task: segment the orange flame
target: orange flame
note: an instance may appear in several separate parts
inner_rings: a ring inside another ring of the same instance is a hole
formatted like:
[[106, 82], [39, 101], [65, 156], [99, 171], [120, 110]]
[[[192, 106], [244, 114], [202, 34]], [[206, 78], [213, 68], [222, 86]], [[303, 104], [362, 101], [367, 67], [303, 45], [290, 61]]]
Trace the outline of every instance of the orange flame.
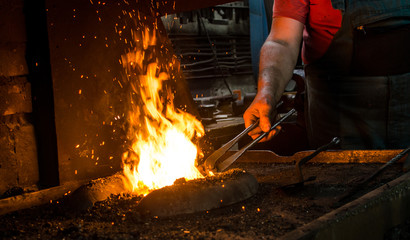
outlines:
[[122, 56], [122, 62], [127, 74], [127, 78], [133, 91], [131, 95], [132, 110], [129, 115], [129, 137], [132, 141], [132, 148], [123, 155], [123, 171], [130, 183], [130, 190], [136, 194], [146, 195], [151, 191], [168, 185], [172, 185], [176, 179], [183, 178], [188, 180], [203, 177], [195, 166], [195, 161], [198, 154], [198, 148], [190, 141], [195, 137], [200, 137], [205, 133], [202, 124], [193, 116], [174, 107], [173, 102], [174, 95], [171, 89], [165, 83], [171, 79], [167, 69], [170, 65], [160, 67], [159, 60], [155, 50], [149, 50], [157, 45], [157, 29], [155, 25], [152, 29], [146, 27], [142, 33], [131, 32], [136, 47]]

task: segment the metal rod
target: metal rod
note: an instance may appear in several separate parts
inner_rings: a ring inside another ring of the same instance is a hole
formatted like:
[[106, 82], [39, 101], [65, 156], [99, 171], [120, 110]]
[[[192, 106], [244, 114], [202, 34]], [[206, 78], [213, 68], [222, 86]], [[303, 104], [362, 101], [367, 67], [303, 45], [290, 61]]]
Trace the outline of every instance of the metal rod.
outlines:
[[357, 185], [351, 189], [339, 199], [339, 203], [343, 202], [355, 194], [361, 189], [363, 188], [363, 186], [372, 180], [376, 177], [388, 167], [390, 166], [399, 160], [407, 154], [410, 150], [410, 145], [409, 147], [405, 149], [389, 161], [386, 163], [370, 176]]

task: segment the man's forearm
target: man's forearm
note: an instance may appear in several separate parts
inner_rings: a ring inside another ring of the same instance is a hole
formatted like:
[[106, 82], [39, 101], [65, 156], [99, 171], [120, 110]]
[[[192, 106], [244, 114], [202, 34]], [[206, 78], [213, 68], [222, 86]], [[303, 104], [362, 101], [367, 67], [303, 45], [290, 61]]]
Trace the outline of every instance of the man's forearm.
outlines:
[[269, 91], [274, 94], [272, 95], [273, 99], [271, 99], [274, 103], [278, 102], [281, 97], [288, 82], [292, 78], [293, 70], [296, 64], [297, 56], [295, 58], [295, 54], [285, 42], [277, 41], [266, 41], [261, 49], [259, 71], [258, 87], [258, 91]]
[[[301, 40], [304, 25], [300, 22], [291, 18], [281, 17], [275, 17], [272, 21], [272, 28], [270, 33], [261, 50], [259, 70], [258, 91], [264, 97], [271, 97], [270, 104], [276, 104], [280, 99], [289, 80], [291, 79], [293, 72], [299, 53]], [[269, 95], [268, 92], [272, 92]]]

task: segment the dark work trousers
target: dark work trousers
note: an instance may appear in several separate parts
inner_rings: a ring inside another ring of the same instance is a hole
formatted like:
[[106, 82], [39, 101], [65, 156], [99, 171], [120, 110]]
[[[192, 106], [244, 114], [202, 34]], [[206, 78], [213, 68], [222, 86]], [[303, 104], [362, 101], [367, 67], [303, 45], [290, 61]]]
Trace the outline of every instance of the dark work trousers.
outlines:
[[400, 22], [400, 18], [386, 19], [385, 24], [360, 26], [351, 16], [348, 12], [344, 12], [342, 26], [335, 36], [329, 48], [323, 57], [311, 64], [305, 66], [306, 75], [307, 105], [305, 110], [309, 142], [312, 147], [317, 147], [328, 142], [334, 137], [341, 137], [341, 149], [396, 149], [408, 147], [410, 143], [410, 26], [406, 24], [394, 24], [394, 21]]

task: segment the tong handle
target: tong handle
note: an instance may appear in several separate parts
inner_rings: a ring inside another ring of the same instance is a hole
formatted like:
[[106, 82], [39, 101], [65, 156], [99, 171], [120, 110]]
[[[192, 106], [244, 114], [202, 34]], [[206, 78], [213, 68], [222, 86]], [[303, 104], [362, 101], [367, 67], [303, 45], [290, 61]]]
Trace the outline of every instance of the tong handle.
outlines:
[[[252, 130], [259, 124], [259, 119], [257, 119], [254, 123], [249, 126], [231, 140], [215, 151], [205, 160], [204, 165], [206, 169], [210, 170], [215, 168], [215, 164], [218, 159], [220, 158], [231, 148], [243, 137], [249, 133]], [[283, 103], [283, 101], [280, 101], [276, 106], [276, 108], [280, 107]]]
[[219, 149], [217, 151], [221, 150], [221, 149], [225, 152], [229, 150], [229, 149], [233, 147], [233, 145], [237, 143], [242, 137], [246, 135], [252, 130], [259, 124], [259, 119], [257, 119], [254, 123], [249, 126], [239, 134], [236, 136], [231, 140], [225, 144]]
[[223, 161], [218, 165], [217, 164], [217, 169], [219, 172], [223, 171], [228, 167], [240, 157], [242, 156], [244, 152], [253, 146], [266, 136], [273, 130], [278, 126], [285, 120], [296, 112], [296, 109], [292, 109], [288, 112], [272, 126], [271, 127], [268, 132], [263, 133], [251, 142], [249, 143], [244, 147]]
[[239, 134], [231, 140], [215, 151], [205, 160], [204, 164], [206, 168], [206, 169], [211, 170], [209, 169], [214, 169], [216, 161], [221, 157], [231, 148], [244, 136], [247, 134], [256, 127], [259, 123], [259, 118], [258, 120], [249, 126]]

